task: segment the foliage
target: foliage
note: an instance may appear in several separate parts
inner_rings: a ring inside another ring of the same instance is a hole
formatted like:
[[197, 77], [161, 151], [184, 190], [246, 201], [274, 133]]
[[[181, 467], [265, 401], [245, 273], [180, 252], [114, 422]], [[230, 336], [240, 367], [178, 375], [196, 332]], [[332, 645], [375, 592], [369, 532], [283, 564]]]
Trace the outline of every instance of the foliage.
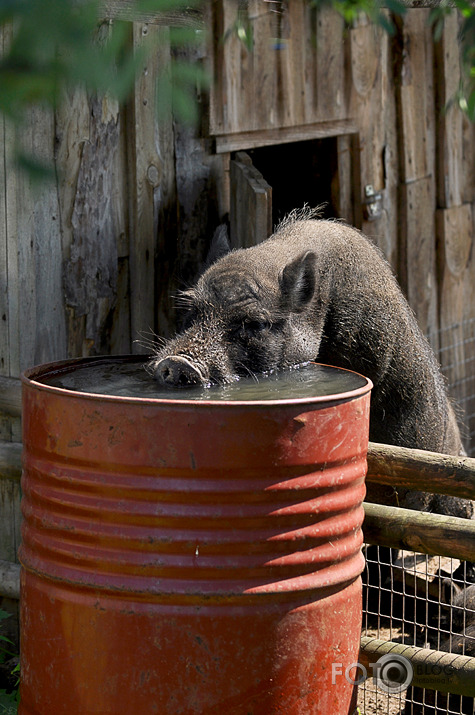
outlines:
[[[101, 19], [101, 0], [0, 0], [0, 24], [4, 29], [4, 53], [0, 60], [0, 112], [18, 124], [26, 118], [28, 108], [35, 105], [55, 107], [66, 89], [83, 86], [90, 92], [107, 92], [122, 102], [132, 89], [137, 75], [147, 56], [156, 46], [147, 36], [138, 48], [132, 45], [130, 23], [117, 17], [114, 21]], [[161, 106], [167, 101], [176, 103], [176, 111], [182, 120], [196, 119], [196, 110], [193, 100], [194, 82], [204, 80], [201, 68], [172, 62], [173, 84], [163, 84], [169, 89], [160, 98]], [[138, 18], [147, 13], [179, 12], [199, 4], [199, 0], [135, 0], [128, 8], [127, 18]], [[197, 42], [197, 31], [192, 28], [186, 27], [170, 30], [170, 41], [173, 48], [180, 48]], [[43, 171], [31, 156], [24, 156], [19, 152], [20, 163], [32, 174]]]
[[[0, 715], [14, 715], [17, 711], [17, 704], [19, 700], [19, 693], [18, 689], [19, 681], [18, 677], [15, 686], [11, 692], [4, 689], [0, 689]], [[17, 656], [10, 649], [13, 644], [7, 637], [0, 633], [0, 663], [5, 663], [11, 658]], [[0, 621], [10, 617], [10, 614], [0, 609]], [[14, 674], [19, 674], [19, 664], [11, 672]]]

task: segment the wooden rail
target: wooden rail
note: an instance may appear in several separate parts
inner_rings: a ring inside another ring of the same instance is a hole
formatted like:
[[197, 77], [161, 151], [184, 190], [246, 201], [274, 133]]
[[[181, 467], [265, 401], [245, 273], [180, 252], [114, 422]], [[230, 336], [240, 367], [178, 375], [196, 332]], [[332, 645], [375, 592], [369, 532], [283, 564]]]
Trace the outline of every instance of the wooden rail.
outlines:
[[[431, 689], [443, 692], [475, 697], [475, 658], [466, 656], [410, 646], [389, 641], [384, 641], [368, 637], [362, 637], [359, 663], [366, 668], [371, 678], [372, 672], [369, 665], [376, 663], [382, 656], [387, 654], [403, 656], [409, 660], [414, 668], [414, 673], [412, 685]], [[450, 678], [446, 674], [441, 678], [441, 673], [450, 672]], [[357, 677], [361, 674], [357, 673]]]
[[397, 485], [415, 490], [433, 493], [441, 493], [464, 498], [475, 499], [475, 459], [467, 457], [452, 456], [421, 450], [411, 449], [382, 444], [370, 443], [368, 450], [368, 466], [367, 481], [387, 485]]
[[475, 561], [475, 521], [436, 514], [374, 504], [364, 503], [365, 519], [363, 525], [364, 539], [366, 543], [414, 551], [425, 554], [445, 556], [471, 561]]

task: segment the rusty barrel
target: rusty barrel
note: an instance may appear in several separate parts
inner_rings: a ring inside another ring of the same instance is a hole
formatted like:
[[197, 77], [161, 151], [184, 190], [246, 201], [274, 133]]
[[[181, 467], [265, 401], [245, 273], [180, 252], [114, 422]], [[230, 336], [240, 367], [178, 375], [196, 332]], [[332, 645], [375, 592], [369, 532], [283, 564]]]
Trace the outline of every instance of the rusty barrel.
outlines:
[[358, 660], [361, 620], [362, 522], [371, 383], [362, 377], [359, 388], [331, 396], [269, 401], [191, 401], [91, 394], [46, 384], [48, 376], [144, 358], [133, 357], [81, 359], [32, 368], [23, 375], [23, 530], [21, 552], [21, 715], [165, 714], [246, 715], [348, 715], [353, 687], [344, 670]]

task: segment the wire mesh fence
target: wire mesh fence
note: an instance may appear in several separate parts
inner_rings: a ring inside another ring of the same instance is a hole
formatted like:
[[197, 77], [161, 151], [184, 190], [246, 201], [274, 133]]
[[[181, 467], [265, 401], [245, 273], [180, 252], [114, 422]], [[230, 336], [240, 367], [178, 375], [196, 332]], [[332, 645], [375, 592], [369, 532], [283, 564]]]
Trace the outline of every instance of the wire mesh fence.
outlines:
[[461, 426], [464, 445], [469, 456], [475, 456], [475, 319], [470, 319], [447, 326], [439, 331], [438, 350], [438, 357], [448, 384]]
[[[475, 656], [475, 590], [472, 565], [448, 557], [431, 556], [405, 551], [397, 551], [386, 547], [368, 546], [366, 550], [366, 564], [363, 612], [363, 636], [434, 650]], [[412, 686], [402, 692], [388, 693], [381, 690], [377, 678], [368, 678], [359, 688], [358, 704], [361, 715], [475, 715], [475, 702], [473, 697], [464, 697]], [[435, 673], [440, 683], [454, 674], [440, 660], [440, 673]]]

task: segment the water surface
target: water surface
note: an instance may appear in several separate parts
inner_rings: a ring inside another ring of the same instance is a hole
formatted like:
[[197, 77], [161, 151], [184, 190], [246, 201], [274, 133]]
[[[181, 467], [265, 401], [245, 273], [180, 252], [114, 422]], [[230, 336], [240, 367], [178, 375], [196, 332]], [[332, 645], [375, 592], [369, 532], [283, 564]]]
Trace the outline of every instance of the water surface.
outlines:
[[221, 401], [256, 401], [294, 399], [338, 395], [362, 388], [368, 385], [368, 381], [356, 373], [332, 367], [311, 363], [284, 370], [242, 378], [226, 385], [198, 386], [174, 388], [160, 386], [146, 368], [146, 363], [142, 360], [125, 361], [120, 358], [110, 358], [57, 368], [33, 379], [41, 383], [74, 391], [105, 395], [176, 400]]

